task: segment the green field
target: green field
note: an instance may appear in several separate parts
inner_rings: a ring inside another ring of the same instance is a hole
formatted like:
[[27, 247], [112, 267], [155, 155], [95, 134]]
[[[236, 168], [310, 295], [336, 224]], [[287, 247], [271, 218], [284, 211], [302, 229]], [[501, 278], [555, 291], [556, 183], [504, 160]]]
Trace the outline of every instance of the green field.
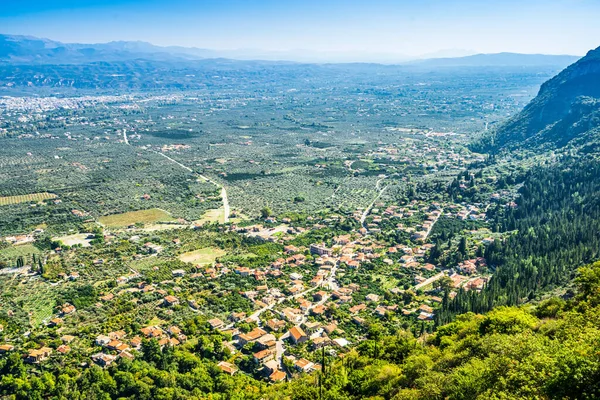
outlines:
[[204, 265], [209, 264], [213, 264], [217, 258], [222, 256], [226, 254], [224, 250], [217, 248], [210, 247], [208, 248], [204, 248], [182, 254], [179, 257], [180, 260], [184, 262]]
[[133, 224], [140, 223], [144, 224], [148, 223], [165, 222], [173, 221], [176, 220], [165, 211], [154, 208], [155, 209], [142, 210], [104, 216], [99, 218], [100, 223], [108, 227], [118, 228], [119, 227], [125, 227]]
[[35, 202], [51, 199], [58, 198], [55, 194], [44, 192], [40, 193], [36, 193], [24, 195], [8, 196], [0, 197], [0, 206], [7, 205], [22, 203]]
[[200, 220], [196, 221], [193, 221], [197, 224], [202, 225], [206, 223], [211, 223], [215, 222], [220, 223], [224, 222], [224, 211], [223, 207], [218, 209], [211, 209], [205, 212], [205, 213]]

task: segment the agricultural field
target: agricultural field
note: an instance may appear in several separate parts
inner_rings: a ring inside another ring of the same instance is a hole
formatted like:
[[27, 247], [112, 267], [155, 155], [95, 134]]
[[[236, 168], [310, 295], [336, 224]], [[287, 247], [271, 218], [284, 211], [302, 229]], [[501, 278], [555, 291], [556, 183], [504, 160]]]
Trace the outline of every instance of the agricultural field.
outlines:
[[6, 196], [0, 196], [0, 206], [15, 204], [24, 203], [40, 202], [45, 200], [54, 199], [58, 197], [54, 194], [45, 192], [43, 193], [36, 193], [24, 195]]
[[159, 222], [170, 222], [175, 220], [170, 214], [163, 210], [157, 209], [150, 209], [146, 210], [133, 211], [125, 213], [108, 215], [99, 218], [100, 223], [109, 228], [121, 228], [136, 224], [151, 224]]
[[0, 249], [0, 260], [13, 260], [19, 257], [27, 257], [33, 255], [33, 254], [38, 255], [43, 252], [32, 244], [23, 244], [25, 245], [11, 246]]
[[90, 233], [78, 233], [80, 234], [75, 234], [58, 237], [53, 238], [53, 240], [67, 246], [71, 246], [78, 245], [82, 247], [87, 247], [91, 246], [90, 242], [94, 237], [94, 235]]
[[197, 265], [209, 265], [215, 263], [216, 259], [226, 254], [226, 252], [220, 249], [216, 248], [205, 248], [181, 254], [178, 258], [182, 261], [186, 263], [191, 263]]
[[224, 209], [222, 208], [217, 208], [219, 209], [214, 209], [206, 211], [206, 212], [202, 217], [202, 218], [196, 221], [194, 221], [194, 224], [200, 225], [208, 223], [223, 223], [224, 221]]

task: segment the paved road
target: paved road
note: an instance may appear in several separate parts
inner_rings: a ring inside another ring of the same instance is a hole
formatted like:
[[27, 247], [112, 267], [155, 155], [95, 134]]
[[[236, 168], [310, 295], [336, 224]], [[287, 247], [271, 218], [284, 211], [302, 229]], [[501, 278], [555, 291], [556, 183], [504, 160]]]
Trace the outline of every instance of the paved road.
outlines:
[[423, 282], [414, 286], [414, 290], [417, 290], [428, 285], [445, 276], [445, 272], [441, 272], [429, 278]]
[[[424, 241], [428, 238], [434, 226], [437, 222], [439, 219], [439, 215], [432, 223], [428, 230], [427, 229], [426, 234], [422, 241]], [[440, 215], [442, 215], [443, 211], [443, 209], [440, 210]]]
[[379, 192], [378, 194], [369, 205], [365, 211], [363, 213], [360, 220], [361, 225], [366, 229], [365, 222], [367, 216], [375, 203], [381, 196], [387, 188], [387, 186], [380, 189], [379, 188], [381, 181], [382, 181], [388, 177], [386, 176], [385, 176], [381, 178], [376, 182], [376, 189], [380, 191]]

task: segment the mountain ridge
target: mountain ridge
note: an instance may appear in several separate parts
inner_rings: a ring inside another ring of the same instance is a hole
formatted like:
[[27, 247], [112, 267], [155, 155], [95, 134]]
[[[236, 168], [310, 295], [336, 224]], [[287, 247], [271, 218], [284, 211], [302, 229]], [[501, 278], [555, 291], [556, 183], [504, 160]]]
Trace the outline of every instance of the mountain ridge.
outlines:
[[[354, 59], [350, 55], [341, 53], [324, 55], [305, 50], [293, 52], [250, 50], [214, 50], [194, 47], [172, 46], [159, 46], [143, 41], [113, 41], [105, 43], [88, 44], [76, 43], [65, 43], [49, 39], [20, 35], [0, 34], [0, 63], [19, 64], [72, 64], [102, 61], [126, 61], [140, 59], [159, 61], [196, 60], [219, 58], [226, 58], [238, 60], [286, 61], [304, 63], [344, 63], [367, 62]], [[459, 57], [427, 58], [371, 54], [377, 64], [390, 64], [422, 67], [471, 66], [516, 66], [549, 65], [565, 66], [576, 60], [579, 56], [508, 53], [494, 53], [492, 54], [477, 54]]]
[[536, 149], [561, 148], [570, 143], [581, 145], [589, 145], [588, 141], [597, 141], [600, 128], [600, 47], [590, 51], [582, 58], [566, 68], [554, 77], [542, 84], [537, 96], [519, 113], [508, 120], [474, 146], [476, 150], [494, 152], [513, 149], [520, 146]]
[[566, 66], [580, 58], [578, 56], [568, 55], [527, 54], [508, 52], [501, 52], [499, 53], [482, 53], [461, 57], [452, 57], [436, 58], [421, 60], [410, 62], [410, 64], [415, 65], [438, 67], [482, 66], [525, 66], [548, 65], [562, 65]]

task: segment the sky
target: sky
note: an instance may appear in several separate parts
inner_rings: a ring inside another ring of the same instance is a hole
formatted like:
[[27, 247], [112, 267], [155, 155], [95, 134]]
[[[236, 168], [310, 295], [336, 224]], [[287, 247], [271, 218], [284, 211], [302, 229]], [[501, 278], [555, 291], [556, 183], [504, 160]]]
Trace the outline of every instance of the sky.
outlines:
[[258, 49], [266, 51], [309, 51], [325, 53], [380, 54], [411, 56], [444, 54], [510, 52], [583, 55], [590, 49], [600, 46], [600, 0], [332, 0], [18, 0], [0, 0], [0, 33], [31, 35], [65, 42], [96, 43], [120, 40], [142, 40], [158, 45], [176, 45], [221, 50], [244, 49]]

